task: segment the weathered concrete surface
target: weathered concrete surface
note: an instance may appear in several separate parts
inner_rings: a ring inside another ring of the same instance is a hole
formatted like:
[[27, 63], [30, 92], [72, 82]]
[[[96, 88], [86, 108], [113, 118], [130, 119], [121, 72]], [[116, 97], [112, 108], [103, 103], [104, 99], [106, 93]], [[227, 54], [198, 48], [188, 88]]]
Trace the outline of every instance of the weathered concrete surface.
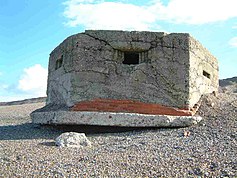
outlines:
[[[196, 40], [186, 33], [174, 33], [168, 34], [161, 32], [153, 32], [89, 30], [69, 37], [53, 50], [50, 55], [47, 94], [47, 102], [46, 109], [36, 111], [31, 115], [34, 123], [74, 124], [109, 125], [132, 126], [157, 126], [162, 127], [169, 126], [187, 126], [196, 121], [198, 117], [189, 117], [189, 115], [194, 115], [198, 108], [197, 103], [204, 93], [218, 92], [218, 64], [217, 59], [213, 56]], [[130, 101], [135, 102], [128, 104], [119, 101]], [[108, 113], [113, 113], [113, 117], [108, 119]], [[95, 106], [95, 100], [103, 102], [97, 103], [99, 107]], [[64, 111], [59, 109], [62, 105], [65, 109]], [[104, 101], [110, 101], [105, 104]]]
[[[157, 32], [135, 32], [113, 31], [93, 31], [89, 30], [72, 36], [68, 38], [62, 43], [51, 53], [49, 63], [48, 91], [47, 92], [48, 97], [47, 104], [65, 104], [70, 107], [81, 101], [91, 100], [96, 98], [113, 99], [128, 99], [140, 101], [146, 103], [154, 103], [181, 108], [190, 108], [196, 103], [202, 94], [212, 92], [213, 90], [217, 91], [218, 75], [218, 67], [217, 60], [204, 48], [188, 34], [184, 33], [173, 33], [169, 34]], [[139, 53], [139, 64], [133, 65], [123, 64], [124, 57], [124, 53], [129, 51]], [[56, 64], [58, 59], [63, 59], [62, 66], [56, 70]], [[203, 70], [207, 70], [211, 76], [209, 80], [203, 74]]]
[[39, 124], [60, 124], [83, 125], [96, 125], [105, 126], [138, 127], [186, 127], [191, 125], [196, 124], [203, 119], [199, 116], [179, 116], [157, 115], [152, 115], [132, 113], [125, 113], [103, 112], [79, 112], [73, 111], [75, 112], [69, 111], [51, 111], [47, 112], [34, 112], [30, 115], [33, 119], [33, 122]]
[[[219, 80], [218, 73], [219, 69], [217, 59], [214, 58], [209, 51], [205, 48], [196, 40], [192, 38], [190, 38], [189, 44], [190, 52], [189, 57], [190, 63], [190, 67], [189, 72], [190, 70], [189, 81], [189, 105], [193, 105], [199, 101], [201, 95], [207, 93], [211, 93], [214, 91], [218, 91], [219, 84]], [[203, 72], [205, 72], [210, 75], [208, 76], [204, 76]]]

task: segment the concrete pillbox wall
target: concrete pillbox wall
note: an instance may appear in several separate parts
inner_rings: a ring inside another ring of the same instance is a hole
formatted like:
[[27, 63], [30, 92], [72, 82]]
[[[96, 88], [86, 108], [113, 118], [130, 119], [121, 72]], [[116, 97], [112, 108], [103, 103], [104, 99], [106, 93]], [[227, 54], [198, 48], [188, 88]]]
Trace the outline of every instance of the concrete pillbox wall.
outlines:
[[[158, 104], [170, 107], [183, 108], [192, 108], [203, 94], [218, 90], [218, 67], [217, 60], [197, 41], [185, 33], [176, 33], [168, 34], [160, 32], [150, 32], [106, 31], [100, 30], [96, 31], [90, 30], [72, 36], [63, 41], [59, 46], [54, 49], [50, 56], [49, 65], [48, 87], [47, 92], [48, 95], [47, 104], [53, 104], [58, 105], [63, 104], [70, 107], [83, 101], [91, 101], [95, 99], [128, 100], [154, 104]], [[203, 74], [204, 71], [209, 74], [210, 78]]]

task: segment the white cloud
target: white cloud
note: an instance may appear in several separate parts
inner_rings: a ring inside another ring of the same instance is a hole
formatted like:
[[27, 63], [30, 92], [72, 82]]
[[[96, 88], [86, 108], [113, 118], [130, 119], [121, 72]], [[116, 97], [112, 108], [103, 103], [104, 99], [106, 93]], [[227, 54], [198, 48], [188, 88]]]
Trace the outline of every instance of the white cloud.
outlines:
[[230, 45], [234, 47], [237, 47], [237, 37], [232, 38], [229, 42], [229, 46]]
[[234, 17], [237, 17], [237, 12], [235, 7], [237, 6], [237, 1], [235, 0], [180, 0], [170, 0], [167, 6], [162, 5], [162, 3], [158, 0], [157, 2], [150, 7], [150, 9], [152, 9], [154, 13], [157, 13], [157, 19], [167, 20], [173, 22], [177, 23], [196, 24], [202, 24], [221, 21], [227, 20]]
[[89, 4], [77, 3], [69, 1], [68, 0], [66, 9], [64, 15], [69, 19], [67, 25], [72, 26], [82, 25], [90, 29], [128, 29], [126, 30], [135, 29], [146, 30], [151, 28], [151, 24], [155, 22], [155, 15], [149, 11], [146, 7], [141, 7], [131, 4], [127, 4], [116, 2], [105, 2], [93, 4]]
[[231, 18], [237, 17], [237, 13], [236, 9], [237, 5], [237, 0], [170, 0], [167, 5], [163, 5], [161, 0], [153, 0], [147, 1], [147, 5], [140, 6], [127, 3], [117, 2], [110, 2], [90, 0], [69, 0], [64, 3], [66, 7], [64, 11], [64, 15], [68, 20], [67, 25], [73, 27], [79, 25], [81, 25], [89, 29], [117, 29], [132, 30], [130, 29], [139, 30], [152, 30], [154, 26], [158, 26], [159, 22], [163, 20], [175, 23], [198, 24], [202, 24], [221, 21], [227, 20]]
[[28, 95], [33, 97], [46, 96], [47, 78], [47, 69], [43, 68], [40, 64], [36, 64], [36, 65], [24, 69], [24, 73], [22, 74], [21, 78], [18, 83], [18, 89], [22, 91], [27, 93]]
[[4, 73], [0, 72], [0, 76], [4, 75], [2, 74]]

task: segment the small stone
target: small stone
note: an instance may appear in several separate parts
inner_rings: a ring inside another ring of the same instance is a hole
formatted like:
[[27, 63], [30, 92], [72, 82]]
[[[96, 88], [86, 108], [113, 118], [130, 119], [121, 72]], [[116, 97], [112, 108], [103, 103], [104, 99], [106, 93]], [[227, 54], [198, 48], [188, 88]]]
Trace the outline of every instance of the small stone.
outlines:
[[184, 135], [183, 133], [184, 137], [189, 137], [191, 133], [190, 131], [184, 131]]
[[212, 93], [216, 98], [218, 96], [218, 92], [217, 91], [213, 91]]
[[202, 176], [203, 174], [200, 168], [194, 168], [193, 171], [194, 174], [198, 176]]
[[68, 132], [62, 134], [58, 137], [57, 137], [55, 141], [57, 146], [62, 147], [86, 147], [91, 146], [91, 143], [87, 138], [84, 133]]
[[204, 176], [209, 177], [209, 173], [207, 171], [206, 173], [205, 171]]
[[215, 171], [217, 169], [218, 165], [217, 163], [212, 162], [210, 165], [210, 169], [211, 171]]

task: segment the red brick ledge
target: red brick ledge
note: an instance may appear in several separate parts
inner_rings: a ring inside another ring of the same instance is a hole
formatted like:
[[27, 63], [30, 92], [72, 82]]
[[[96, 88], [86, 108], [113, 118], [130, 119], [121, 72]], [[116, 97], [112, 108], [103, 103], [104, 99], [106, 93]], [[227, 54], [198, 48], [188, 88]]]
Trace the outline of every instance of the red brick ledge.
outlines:
[[86, 101], [82, 101], [74, 105], [71, 109], [71, 111], [86, 111], [107, 112], [116, 112], [135, 113], [144, 114], [161, 115], [182, 116], [191, 116], [195, 114], [196, 110], [195, 108], [189, 109], [191, 110], [185, 109], [179, 109], [165, 106], [157, 104], [138, 102], [140, 101], [127, 100], [123, 100], [105, 99], [93, 99], [95, 100]]

